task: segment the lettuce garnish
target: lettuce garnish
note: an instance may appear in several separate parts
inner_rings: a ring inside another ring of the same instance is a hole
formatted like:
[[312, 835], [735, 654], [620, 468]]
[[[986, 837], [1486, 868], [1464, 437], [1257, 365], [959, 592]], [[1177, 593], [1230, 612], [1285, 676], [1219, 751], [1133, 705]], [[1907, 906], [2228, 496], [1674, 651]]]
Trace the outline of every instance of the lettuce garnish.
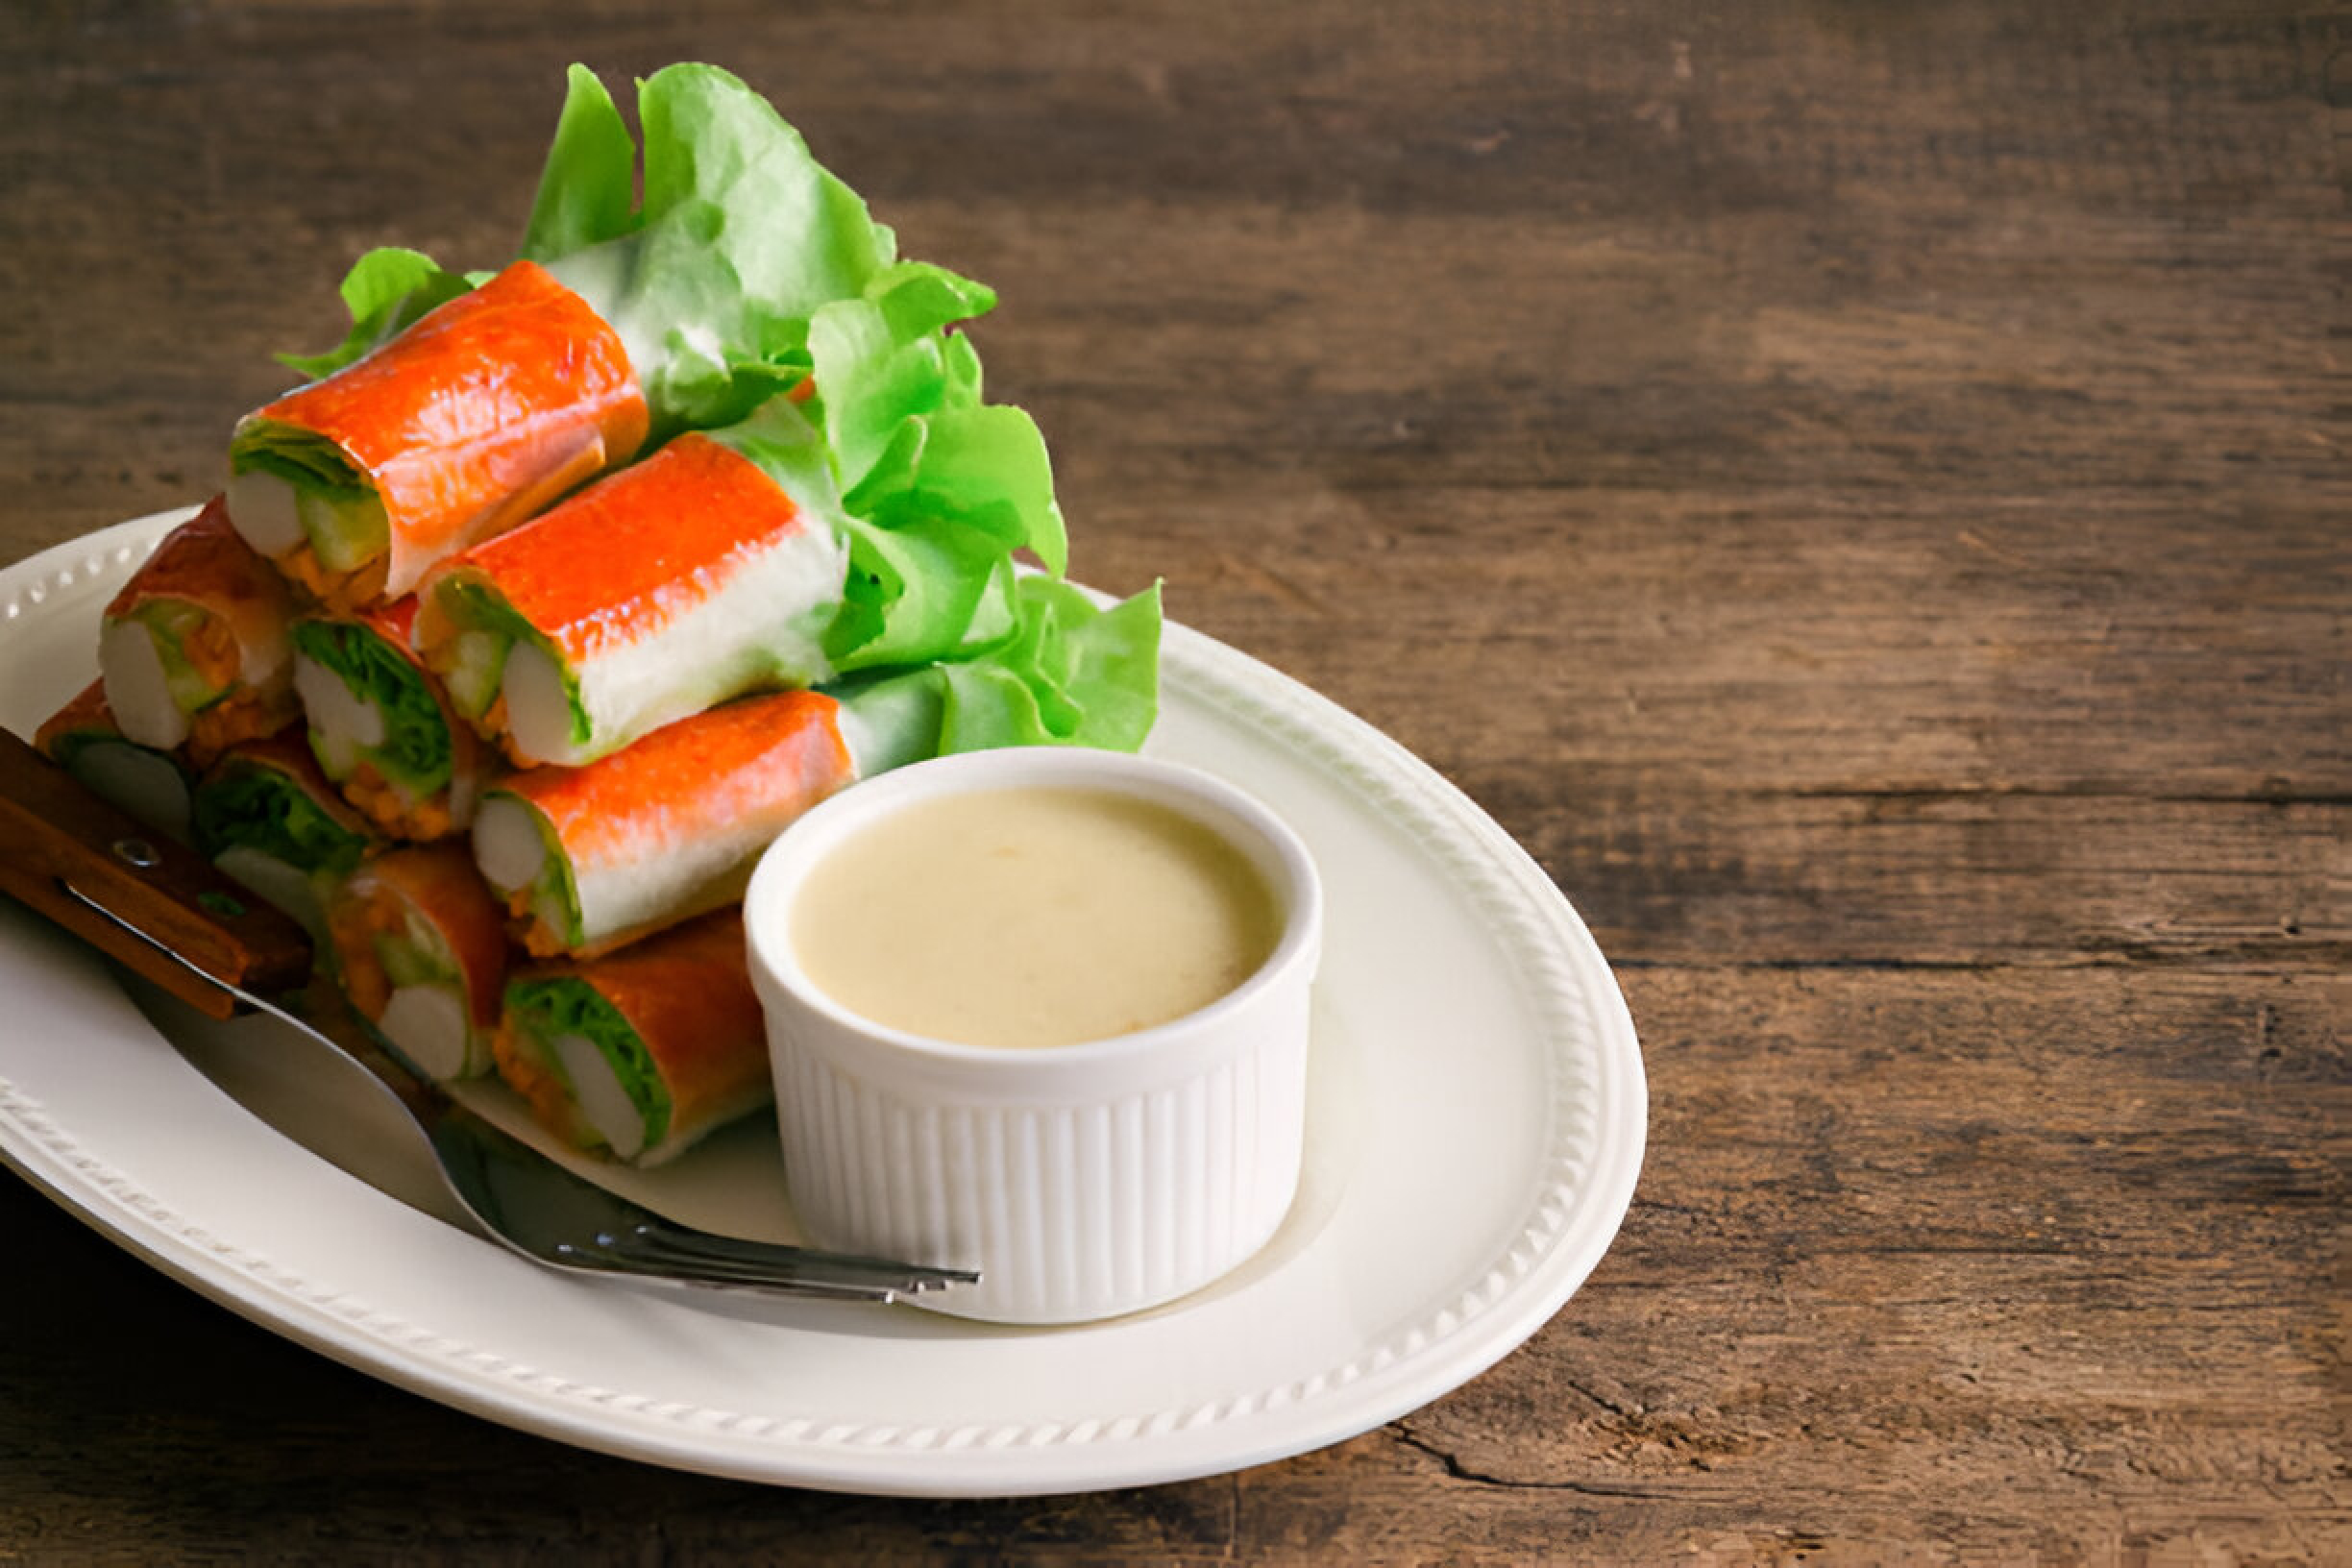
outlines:
[[994, 302], [986, 287], [928, 264], [903, 261], [877, 278], [858, 299], [826, 304], [814, 316], [808, 337], [814, 380], [809, 395], [772, 398], [747, 420], [711, 434], [762, 467], [807, 511], [829, 519], [849, 544], [849, 564], [840, 603], [822, 633], [823, 652], [837, 674], [975, 656], [1017, 633], [1015, 552], [1026, 550], [1057, 576], [1066, 565], [1066, 539], [1042, 434], [1022, 409], [984, 403], [979, 360], [968, 338], [949, 328]]
[[1014, 635], [983, 655], [905, 669], [870, 672], [829, 688], [845, 709], [845, 728], [855, 736], [861, 778], [929, 757], [1017, 746], [1069, 745], [1133, 752], [1145, 741], [1157, 718], [1162, 606], [1158, 584], [1106, 609], [1073, 584], [1038, 575], [1021, 576], [1013, 595], [1018, 622]]
[[308, 377], [321, 378], [354, 361], [399, 333], [434, 307], [468, 291], [488, 275], [469, 276], [447, 271], [423, 253], [400, 247], [381, 247], [365, 254], [346, 276], [339, 292], [354, 321], [350, 332], [337, 347], [317, 355], [279, 355], [279, 361]]

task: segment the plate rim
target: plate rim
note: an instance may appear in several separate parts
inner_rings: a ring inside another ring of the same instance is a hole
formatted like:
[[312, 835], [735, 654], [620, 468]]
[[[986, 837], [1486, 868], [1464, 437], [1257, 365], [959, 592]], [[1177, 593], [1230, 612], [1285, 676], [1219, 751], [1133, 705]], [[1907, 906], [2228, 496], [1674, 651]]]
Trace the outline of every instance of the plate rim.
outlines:
[[[1389, 1422], [1466, 1383], [1522, 1345], [1568, 1302], [1607, 1251], [1629, 1210], [1647, 1148], [1647, 1081], [1632, 1020], [1606, 960], [1568, 898], [1528, 852], [1451, 780], [1376, 727], [1266, 663], [1171, 621], [1164, 637], [1164, 671], [1170, 687], [1308, 758], [1317, 772], [1438, 859], [1486, 920], [1547, 1019], [1543, 1060], [1552, 1080], [1540, 1190], [1507, 1246], [1475, 1283], [1340, 1362], [1290, 1383], [1182, 1409], [961, 1433], [816, 1426], [576, 1388], [550, 1389], [495, 1370], [421, 1326], [373, 1320], [366, 1307], [221, 1244], [198, 1223], [91, 1157], [0, 1068], [0, 1158], [56, 1202], [149, 1265], [262, 1327], [364, 1373], [472, 1414], [593, 1451], [732, 1479], [874, 1495], [969, 1497], [1074, 1492], [1197, 1479], [1311, 1451]], [[73, 589], [89, 592], [133, 566], [191, 506], [118, 522], [0, 568], [0, 636]], [[1111, 1456], [1114, 1463], [1038, 1464], [1039, 1454]], [[1575, 1037], [1584, 1060], [1567, 1060], [1566, 1038]], [[1347, 1403], [1336, 1421], [1331, 1399], [1344, 1389]]]

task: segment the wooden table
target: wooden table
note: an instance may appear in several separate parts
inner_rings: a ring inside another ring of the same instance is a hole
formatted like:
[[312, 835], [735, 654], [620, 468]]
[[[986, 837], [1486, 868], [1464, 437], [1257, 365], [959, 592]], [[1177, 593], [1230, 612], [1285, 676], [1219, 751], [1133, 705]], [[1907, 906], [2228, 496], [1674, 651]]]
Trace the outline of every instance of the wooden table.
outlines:
[[919, 253], [992, 282], [1005, 303], [980, 331], [996, 398], [1029, 406], [1052, 439], [1080, 577], [1117, 592], [1164, 576], [1172, 615], [1320, 689], [1458, 781], [1549, 869], [1611, 956], [1642, 1034], [1653, 1096], [1646, 1172], [1615, 1249], [1556, 1318], [1495, 1368], [1416, 1412], [1332, 1448], [1213, 1480], [1055, 1500], [914, 1503], [761, 1488], [574, 1452], [402, 1393], [278, 1338], [151, 1272], [15, 1180], [0, 1181], [0, 1561], [829, 1560], [2343, 1563], [2352, 1559], [2344, 1411], [2352, 568], [2341, 371], [2352, 18], [2290, 6], [1249, 4], [858, 6], [219, 4], [15, 7], [0, 24], [1, 562], [209, 490], [231, 421], [284, 380], [268, 355], [340, 335], [333, 282], [360, 248], [395, 240], [475, 265], [510, 250], [570, 59], [617, 78], [684, 57], [719, 60], [770, 94]]

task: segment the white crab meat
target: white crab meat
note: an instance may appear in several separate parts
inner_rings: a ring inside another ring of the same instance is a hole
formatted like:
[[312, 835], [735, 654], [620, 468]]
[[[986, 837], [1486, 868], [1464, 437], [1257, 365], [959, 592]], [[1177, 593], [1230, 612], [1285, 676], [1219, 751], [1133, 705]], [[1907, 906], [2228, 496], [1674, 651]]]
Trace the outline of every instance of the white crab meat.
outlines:
[[387, 734], [383, 714], [375, 704], [360, 698], [335, 671], [307, 657], [295, 657], [293, 682], [304, 706], [306, 722], [323, 765], [332, 777], [346, 777], [355, 767], [362, 751], [383, 746]]
[[475, 859], [486, 881], [504, 898], [536, 885], [548, 855], [538, 814], [526, 804], [508, 796], [494, 796], [482, 801], [475, 816], [471, 842]]
[[101, 633], [99, 657], [107, 700], [125, 738], [158, 750], [171, 750], [186, 741], [189, 731], [188, 719], [173, 698], [167, 670], [149, 627], [134, 618], [108, 624]]
[[437, 1081], [464, 1077], [476, 1069], [474, 1035], [464, 998], [453, 986], [436, 984], [415, 984], [395, 989], [377, 1021], [378, 1028], [421, 1070]]
[[540, 647], [527, 643], [517, 643], [505, 657], [502, 691], [505, 699], [507, 730], [524, 755], [535, 759], [565, 762], [576, 751], [572, 736], [572, 702], [559, 667]]
[[620, 1082], [603, 1052], [591, 1040], [575, 1032], [558, 1036], [550, 1043], [572, 1089], [575, 1101], [585, 1120], [620, 1159], [630, 1160], [642, 1152], [646, 1141], [643, 1116]]
[[233, 527], [257, 552], [268, 557], [281, 557], [306, 542], [297, 489], [282, 477], [258, 469], [233, 475], [225, 488], [225, 502]]

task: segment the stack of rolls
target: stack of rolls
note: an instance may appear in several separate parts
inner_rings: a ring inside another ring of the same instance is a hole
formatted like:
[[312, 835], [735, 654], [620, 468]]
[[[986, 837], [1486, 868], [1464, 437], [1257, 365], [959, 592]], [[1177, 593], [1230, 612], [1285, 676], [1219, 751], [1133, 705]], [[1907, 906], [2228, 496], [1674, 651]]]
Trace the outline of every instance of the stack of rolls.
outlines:
[[754, 859], [794, 818], [855, 780], [931, 755], [1007, 745], [1140, 746], [1157, 711], [1158, 589], [1107, 607], [1065, 580], [1066, 543], [1041, 436], [1020, 409], [987, 403], [965, 323], [994, 305], [989, 289], [936, 266], [895, 258], [894, 240], [762, 99], [713, 66], [677, 65], [640, 84], [643, 202], [634, 141], [597, 78], [576, 67], [520, 258], [493, 275], [454, 275], [410, 251], [371, 252], [344, 282], [354, 331], [335, 352], [291, 362], [312, 379], [237, 423], [224, 492], [168, 535], [104, 610], [97, 680], [39, 729], [38, 746], [158, 830], [186, 838], [257, 894], [302, 919], [355, 1013], [411, 1067], [443, 1083], [498, 1073], [571, 1145], [649, 1164], [767, 1103], [765, 1039], [746, 968], [740, 902]]

